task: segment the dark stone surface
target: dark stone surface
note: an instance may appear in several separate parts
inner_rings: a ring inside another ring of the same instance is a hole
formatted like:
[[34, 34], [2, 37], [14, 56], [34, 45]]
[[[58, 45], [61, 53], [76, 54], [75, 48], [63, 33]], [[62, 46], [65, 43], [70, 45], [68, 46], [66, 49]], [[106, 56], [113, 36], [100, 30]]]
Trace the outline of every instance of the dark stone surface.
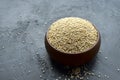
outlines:
[[[59, 65], [57, 65], [49, 59], [49, 58], [44, 45], [44, 35], [51, 23], [60, 18], [65, 17], [73, 16], [77, 17], [81, 17], [90, 20], [99, 30], [101, 34], [102, 43], [101, 44], [101, 48], [99, 53], [92, 62], [88, 63], [89, 65], [89, 70], [94, 72], [97, 75], [93, 76], [88, 76], [89, 80], [120, 80], [120, 60], [120, 35], [119, 37], [120, 31], [120, 0], [87, 0], [33, 0], [0, 0], [0, 80], [53, 80], [58, 79], [59, 76], [61, 76], [63, 80], [65, 80], [65, 69], [64, 69]], [[50, 69], [52, 65], [54, 69]], [[106, 77], [106, 76], [106, 75], [110, 77]], [[41, 75], [42, 77], [39, 76]]]

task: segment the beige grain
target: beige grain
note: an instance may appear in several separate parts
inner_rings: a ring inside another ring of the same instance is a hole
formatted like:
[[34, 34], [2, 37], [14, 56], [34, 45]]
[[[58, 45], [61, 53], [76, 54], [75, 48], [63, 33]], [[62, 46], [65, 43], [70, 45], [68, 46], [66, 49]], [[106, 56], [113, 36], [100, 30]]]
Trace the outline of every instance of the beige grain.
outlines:
[[70, 53], [72, 54], [83, 52], [89, 49], [95, 45], [97, 41], [98, 37], [98, 33], [94, 26], [93, 26], [91, 22], [87, 21], [87, 20], [75, 17], [66, 17], [68, 18], [63, 18], [58, 20], [51, 25], [47, 33], [47, 37], [48, 41], [49, 42], [51, 46], [60, 51], [66, 53]]

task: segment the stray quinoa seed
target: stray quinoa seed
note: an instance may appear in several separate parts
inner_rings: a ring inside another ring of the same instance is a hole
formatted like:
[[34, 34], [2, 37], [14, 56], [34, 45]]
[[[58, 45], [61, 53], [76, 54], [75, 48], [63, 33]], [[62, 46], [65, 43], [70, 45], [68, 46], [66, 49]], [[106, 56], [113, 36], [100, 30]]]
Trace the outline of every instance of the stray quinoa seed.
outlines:
[[53, 23], [50, 27], [48, 31], [47, 36], [48, 42], [49, 42], [51, 46], [60, 51], [66, 53], [78, 53], [83, 52], [93, 47], [97, 42], [98, 37], [98, 33], [94, 26], [88, 21], [80, 18], [74, 17], [69, 17], [67, 18], [63, 18]]

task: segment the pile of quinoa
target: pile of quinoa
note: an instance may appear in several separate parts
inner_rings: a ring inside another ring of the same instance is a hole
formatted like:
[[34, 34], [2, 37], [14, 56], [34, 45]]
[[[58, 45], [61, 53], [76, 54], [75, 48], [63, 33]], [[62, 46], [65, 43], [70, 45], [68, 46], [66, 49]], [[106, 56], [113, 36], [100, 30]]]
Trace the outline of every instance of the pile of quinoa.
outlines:
[[65, 17], [67, 18], [63, 18], [58, 20], [52, 24], [48, 30], [47, 35], [47, 39], [50, 45], [54, 48], [62, 52], [67, 53], [73, 54], [74, 52], [74, 54], [83, 52], [93, 47], [96, 43], [98, 39], [98, 33], [94, 26], [93, 27], [92, 23], [84, 19], [79, 18], [75, 17]]

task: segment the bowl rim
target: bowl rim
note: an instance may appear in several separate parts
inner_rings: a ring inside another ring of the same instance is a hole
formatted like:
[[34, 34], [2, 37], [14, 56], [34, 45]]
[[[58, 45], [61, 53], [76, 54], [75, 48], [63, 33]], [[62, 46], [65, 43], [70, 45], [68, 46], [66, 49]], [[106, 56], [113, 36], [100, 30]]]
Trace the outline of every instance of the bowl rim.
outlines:
[[[74, 55], [83, 54], [89, 51], [95, 47], [99, 42], [100, 38], [100, 34], [99, 30], [95, 27], [96, 26], [92, 24], [95, 29], [96, 29], [97, 33], [97, 40], [95, 44], [90, 48], [89, 48], [86, 50], [82, 52], [74, 53], [69, 53], [58, 50], [52, 46], [49, 42], [48, 37], [47, 39], [49, 28], [48, 29], [45, 35], [45, 37], [48, 43], [52, 48], [61, 53], [65, 54]], [[85, 20], [86, 20], [86, 19], [85, 18]], [[88, 21], [88, 20], [87, 19], [87, 21]]]

